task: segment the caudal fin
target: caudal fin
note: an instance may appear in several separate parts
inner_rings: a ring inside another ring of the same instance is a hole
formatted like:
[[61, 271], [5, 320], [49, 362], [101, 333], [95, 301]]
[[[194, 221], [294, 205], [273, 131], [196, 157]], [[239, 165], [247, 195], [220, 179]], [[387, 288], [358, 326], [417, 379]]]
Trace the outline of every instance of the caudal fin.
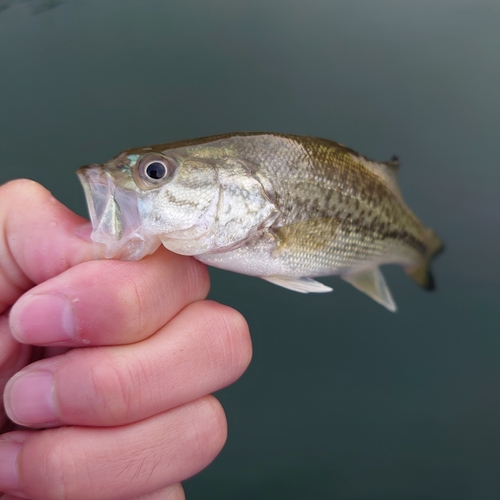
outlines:
[[422, 260], [421, 264], [415, 268], [407, 269], [407, 273], [418, 285], [427, 290], [435, 290], [435, 282], [430, 269], [431, 262], [436, 255], [443, 251], [444, 247], [442, 243], [433, 230], [428, 229], [425, 238], [425, 242], [427, 250], [425, 255]]

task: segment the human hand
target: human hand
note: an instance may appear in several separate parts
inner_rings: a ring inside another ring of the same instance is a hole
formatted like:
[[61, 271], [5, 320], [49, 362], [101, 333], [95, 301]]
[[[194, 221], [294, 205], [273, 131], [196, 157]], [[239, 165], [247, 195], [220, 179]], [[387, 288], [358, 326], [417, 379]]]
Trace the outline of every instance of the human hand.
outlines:
[[[16, 430], [0, 434], [0, 491], [9, 493], [1, 498], [60, 499], [184, 499], [181, 481], [201, 470], [218, 454], [226, 439], [226, 420], [220, 404], [209, 394], [233, 382], [242, 374], [251, 359], [251, 345], [247, 325], [240, 314], [228, 307], [204, 299], [210, 287], [206, 267], [195, 260], [168, 252], [164, 248], [138, 262], [94, 261], [85, 221], [71, 212], [33, 181], [15, 181], [0, 187], [0, 390], [4, 391], [5, 412], [13, 423], [37, 430]], [[0, 408], [0, 427], [10, 422]], [[29, 364], [34, 355], [43, 358]]]

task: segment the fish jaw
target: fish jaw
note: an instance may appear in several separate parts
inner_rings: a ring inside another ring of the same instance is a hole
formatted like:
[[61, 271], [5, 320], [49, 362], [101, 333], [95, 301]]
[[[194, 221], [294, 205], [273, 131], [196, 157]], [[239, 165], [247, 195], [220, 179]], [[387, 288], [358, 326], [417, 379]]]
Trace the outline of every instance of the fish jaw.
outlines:
[[77, 174], [84, 190], [93, 229], [91, 236], [97, 258], [128, 260], [138, 260], [154, 252], [161, 244], [159, 237], [145, 232], [139, 209], [139, 194], [133, 190], [118, 187], [112, 177], [98, 165], [92, 165], [79, 168]]

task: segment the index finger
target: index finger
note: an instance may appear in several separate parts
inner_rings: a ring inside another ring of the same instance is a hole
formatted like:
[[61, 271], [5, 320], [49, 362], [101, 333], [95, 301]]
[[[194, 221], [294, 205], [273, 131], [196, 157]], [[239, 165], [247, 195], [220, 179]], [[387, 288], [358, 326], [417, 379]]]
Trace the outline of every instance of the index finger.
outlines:
[[153, 254], [139, 261], [129, 262], [106, 260], [82, 263], [37, 286], [22, 296], [10, 310], [10, 326], [12, 334], [19, 342], [34, 345], [60, 345], [69, 347], [126, 344], [137, 342], [153, 334], [190, 303], [206, 298], [209, 288], [208, 273], [205, 266], [194, 259], [169, 252], [164, 248], [160, 248]]

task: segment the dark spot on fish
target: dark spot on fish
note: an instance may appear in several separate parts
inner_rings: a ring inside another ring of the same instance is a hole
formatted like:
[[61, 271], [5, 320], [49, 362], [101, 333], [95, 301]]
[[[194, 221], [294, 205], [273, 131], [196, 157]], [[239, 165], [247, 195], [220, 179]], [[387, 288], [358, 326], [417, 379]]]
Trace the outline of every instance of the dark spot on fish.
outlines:
[[332, 196], [334, 192], [333, 190], [328, 190], [326, 195], [325, 198], [326, 205], [328, 206], [329, 202], [330, 203]]

